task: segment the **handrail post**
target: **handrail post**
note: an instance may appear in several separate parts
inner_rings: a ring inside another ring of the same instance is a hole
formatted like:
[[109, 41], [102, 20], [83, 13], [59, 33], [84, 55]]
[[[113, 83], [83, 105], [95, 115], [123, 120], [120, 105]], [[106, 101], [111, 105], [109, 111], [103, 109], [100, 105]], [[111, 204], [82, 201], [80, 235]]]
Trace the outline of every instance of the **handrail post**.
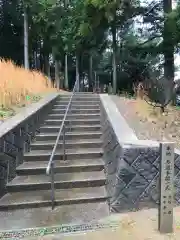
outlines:
[[64, 162], [66, 159], [66, 155], [65, 142], [65, 134], [66, 128], [65, 130], [66, 125], [64, 123], [63, 132], [63, 158]]
[[52, 211], [54, 209], [55, 197], [54, 182], [54, 161], [52, 161], [51, 166], [51, 197], [52, 207]]

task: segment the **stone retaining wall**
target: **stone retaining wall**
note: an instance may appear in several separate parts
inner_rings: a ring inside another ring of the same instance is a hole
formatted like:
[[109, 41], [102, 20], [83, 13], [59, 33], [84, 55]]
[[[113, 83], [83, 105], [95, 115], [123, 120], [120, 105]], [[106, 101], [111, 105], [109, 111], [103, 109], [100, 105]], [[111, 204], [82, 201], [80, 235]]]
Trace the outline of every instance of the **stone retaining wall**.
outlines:
[[19, 113], [15, 116], [7, 120], [0, 125], [0, 197], [6, 193], [6, 186], [7, 182], [11, 181], [16, 175], [16, 167], [22, 163], [23, 163], [23, 153], [29, 151], [30, 143], [35, 137], [35, 136], [39, 131], [40, 124], [44, 121], [45, 116], [51, 111], [54, 102], [59, 94], [55, 93], [49, 95], [38, 102], [31, 105], [25, 108]]
[[[109, 199], [110, 208], [111, 212], [121, 212], [141, 209], [147, 207], [157, 207], [159, 202], [159, 168], [160, 164], [159, 143], [157, 142], [145, 140], [138, 140], [134, 132], [129, 127], [119, 112], [116, 106], [107, 94], [103, 94], [100, 96], [101, 102], [101, 115], [103, 135], [103, 143], [104, 153], [105, 169], [107, 180], [107, 191], [110, 198]], [[177, 149], [175, 152], [175, 176], [174, 180], [175, 186], [175, 204], [180, 203], [180, 153]]]

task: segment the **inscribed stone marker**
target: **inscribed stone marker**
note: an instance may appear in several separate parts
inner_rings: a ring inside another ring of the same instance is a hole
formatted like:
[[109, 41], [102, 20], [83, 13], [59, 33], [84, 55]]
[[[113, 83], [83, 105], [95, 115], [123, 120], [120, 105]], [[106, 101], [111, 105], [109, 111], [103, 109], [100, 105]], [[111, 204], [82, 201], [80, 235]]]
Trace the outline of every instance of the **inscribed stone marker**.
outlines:
[[174, 192], [174, 185], [173, 181], [174, 177], [174, 143], [162, 142], [164, 143], [160, 143], [160, 195], [159, 216], [159, 231], [162, 233], [169, 233], [173, 232], [173, 212]]

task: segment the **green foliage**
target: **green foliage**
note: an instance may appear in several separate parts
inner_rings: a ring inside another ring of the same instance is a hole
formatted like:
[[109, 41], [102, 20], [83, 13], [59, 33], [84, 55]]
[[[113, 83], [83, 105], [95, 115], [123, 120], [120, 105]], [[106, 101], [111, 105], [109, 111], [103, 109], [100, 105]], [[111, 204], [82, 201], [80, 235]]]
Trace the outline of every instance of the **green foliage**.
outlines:
[[169, 32], [172, 36], [173, 38], [173, 42], [175, 46], [178, 46], [180, 41], [180, 6], [178, 5], [176, 9], [174, 9], [171, 13], [167, 15], [167, 19], [169, 20], [168, 22], [168, 26]]
[[[93, 69], [97, 71], [100, 77], [100, 81], [107, 83], [112, 80], [112, 51], [107, 52], [112, 48], [112, 41], [109, 37], [111, 28], [116, 27], [118, 37], [116, 49], [117, 65], [117, 83], [119, 89], [127, 88], [131, 90], [133, 82], [143, 81], [149, 77], [155, 70], [156, 63], [159, 63], [159, 54], [163, 53], [168, 50], [168, 45], [165, 46], [162, 37], [166, 38], [166, 42], [169, 42], [170, 50], [173, 45], [179, 48], [180, 36], [180, 5], [169, 14], [166, 14], [164, 19], [162, 1], [142, 7], [139, 0], [134, 0], [71, 0], [67, 6], [63, 0], [41, 0], [37, 1], [31, 0], [2, 0], [0, 7], [0, 30], [3, 34], [0, 37], [0, 57], [11, 58], [19, 64], [23, 64], [23, 15], [24, 7], [28, 10], [30, 53], [32, 59], [34, 51], [40, 55], [42, 51], [44, 55], [51, 54], [54, 48], [56, 59], [61, 61], [63, 70], [64, 64], [64, 54], [68, 52], [69, 58], [69, 71], [74, 71], [75, 67], [75, 56], [78, 55], [81, 60], [81, 75], [87, 74], [89, 70], [89, 56], [93, 56]], [[144, 22], [150, 24], [146, 31], [141, 28], [138, 34], [134, 26], [134, 17], [139, 16], [140, 14], [143, 18]], [[166, 24], [166, 33], [164, 33], [164, 21]], [[160, 71], [155, 74], [161, 74], [161, 69]]]

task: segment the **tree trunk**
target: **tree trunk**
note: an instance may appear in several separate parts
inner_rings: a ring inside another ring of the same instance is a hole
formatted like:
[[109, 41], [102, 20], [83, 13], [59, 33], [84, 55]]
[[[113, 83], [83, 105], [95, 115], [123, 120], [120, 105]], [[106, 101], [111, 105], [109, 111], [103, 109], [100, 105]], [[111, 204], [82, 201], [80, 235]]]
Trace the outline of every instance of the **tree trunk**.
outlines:
[[116, 94], [117, 90], [117, 69], [116, 54], [116, 28], [114, 23], [111, 28], [113, 41], [112, 44], [113, 54], [112, 59], [113, 75], [113, 93]]
[[46, 75], [46, 76], [50, 77], [50, 67], [49, 58], [49, 54], [45, 54], [44, 57], [44, 64], [45, 68], [44, 66], [44, 72]]
[[[167, 20], [165, 20], [164, 25], [164, 61], [164, 72], [165, 78], [166, 76], [168, 80], [173, 81], [174, 79], [174, 46], [172, 42], [172, 32], [170, 28], [169, 27], [169, 21]], [[172, 10], [172, 0], [164, 0], [164, 14], [167, 14], [171, 12]]]
[[38, 50], [39, 52], [38, 40], [37, 40], [35, 45], [34, 52], [34, 59], [35, 69], [38, 69], [39, 64], [38, 61], [39, 61], [38, 58]]
[[35, 50], [34, 53], [34, 61], [35, 69], [38, 69], [38, 63], [37, 54], [37, 50]]
[[57, 59], [56, 58], [56, 53], [54, 47], [52, 51], [53, 59], [53, 60], [55, 64], [55, 84], [58, 89], [60, 89], [60, 84], [59, 69], [59, 64]]
[[60, 88], [60, 84], [59, 71], [59, 64], [57, 60], [55, 60], [55, 80], [56, 86], [59, 90]]
[[47, 60], [46, 70], [48, 78], [51, 79], [50, 68], [49, 54], [48, 53]]
[[84, 87], [85, 84], [84, 81], [84, 76], [85, 78], [83, 70], [83, 65], [84, 55], [82, 52], [80, 60], [80, 72], [81, 78], [80, 76], [81, 80], [81, 91], [84, 92], [85, 85]]
[[[64, 85], [66, 90], [67, 89], [68, 91], [69, 87], [68, 72], [68, 56], [66, 51], [65, 56], [65, 80]], [[69, 0], [64, 0], [64, 4], [65, 10], [67, 9], [69, 2]]]
[[43, 72], [44, 67], [43, 64], [43, 59], [42, 48], [40, 51], [40, 57], [39, 61], [40, 65], [40, 69], [39, 70]]
[[29, 51], [28, 40], [28, 19], [27, 10], [28, 9], [24, 8], [24, 67], [27, 69], [29, 69], [29, 56], [28, 49]]
[[42, 39], [40, 42], [40, 69], [43, 73], [44, 71], [44, 42]]
[[89, 80], [89, 92], [92, 92], [93, 90], [93, 83], [92, 85], [93, 79], [93, 60], [92, 55], [90, 52], [89, 59], [89, 78], [88, 76]]
[[41, 68], [41, 50], [39, 42], [39, 41], [38, 39], [36, 50], [36, 56], [37, 62], [37, 66], [36, 66], [39, 71]]
[[49, 54], [49, 47], [48, 43], [49, 44], [47, 39], [46, 37], [43, 41], [43, 45], [42, 49], [43, 53], [43, 63], [44, 67], [43, 71], [44, 69], [44, 74], [50, 78], [50, 69]]
[[64, 85], [66, 90], [67, 88], [67, 91], [69, 87], [68, 80], [68, 56], [66, 52], [65, 57], [65, 80]]
[[[172, 31], [170, 27], [169, 26], [170, 24], [168, 20], [165, 20], [164, 25], [163, 42], [164, 60], [164, 75], [165, 79], [169, 80], [170, 84], [169, 86], [172, 88], [172, 93], [173, 95], [173, 90], [174, 72], [174, 45], [172, 41]], [[172, 11], [172, 0], [163, 0], [164, 14], [167, 14]]]
[[[61, 72], [62, 64], [60, 60], [58, 62], [59, 73], [60, 85], [61, 90], [63, 87], [63, 83], [62, 74], [60, 74]], [[60, 78], [60, 76], [61, 76], [61, 77]]]
[[95, 70], [95, 79], [94, 84], [95, 82], [93, 91], [95, 91], [96, 93], [97, 89], [97, 72]]
[[76, 74], [77, 88], [78, 93], [80, 90], [80, 83], [79, 70], [79, 57], [77, 53], [76, 56]]

